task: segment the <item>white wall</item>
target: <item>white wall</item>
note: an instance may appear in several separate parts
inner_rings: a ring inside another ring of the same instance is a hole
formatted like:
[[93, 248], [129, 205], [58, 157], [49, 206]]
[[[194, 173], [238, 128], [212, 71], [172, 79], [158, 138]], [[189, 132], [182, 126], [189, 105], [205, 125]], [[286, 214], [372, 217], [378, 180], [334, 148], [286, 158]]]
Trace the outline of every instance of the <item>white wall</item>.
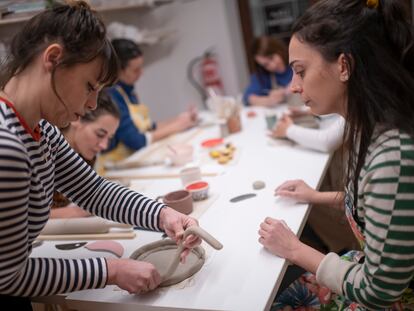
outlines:
[[[227, 94], [235, 96], [241, 92], [248, 82], [248, 74], [237, 4], [237, 0], [176, 0], [172, 3], [151, 9], [134, 9], [106, 12], [102, 13], [106, 22], [117, 21], [127, 24], [131, 24], [143, 29], [168, 29], [174, 31], [173, 35], [159, 44], [152, 46], [143, 46], [145, 63], [144, 68], [144, 74], [136, 85], [141, 101], [150, 106], [152, 116], [154, 120], [161, 120], [175, 115], [186, 108], [189, 103], [193, 103], [202, 108], [201, 97], [191, 85], [186, 76], [187, 65], [191, 59], [201, 55], [212, 46], [217, 54], [223, 83]], [[0, 25], [0, 41], [12, 36], [22, 24]]]
[[179, 1], [150, 10], [137, 10], [126, 12], [111, 12], [104, 16], [109, 21], [118, 20], [126, 24], [133, 24], [141, 28], [154, 29], [158, 28], [175, 30], [173, 35], [160, 44], [144, 48], [144, 74], [136, 85], [141, 101], [150, 106], [152, 116], [156, 121], [172, 116], [185, 109], [189, 103], [195, 103], [198, 107], [202, 107], [201, 97], [191, 85], [186, 76], [188, 62], [195, 57], [202, 55], [205, 50], [212, 47], [217, 54], [223, 82], [227, 95], [235, 95], [240, 94], [248, 82], [248, 73], [236, 0], [192, 0], [190, 1]]

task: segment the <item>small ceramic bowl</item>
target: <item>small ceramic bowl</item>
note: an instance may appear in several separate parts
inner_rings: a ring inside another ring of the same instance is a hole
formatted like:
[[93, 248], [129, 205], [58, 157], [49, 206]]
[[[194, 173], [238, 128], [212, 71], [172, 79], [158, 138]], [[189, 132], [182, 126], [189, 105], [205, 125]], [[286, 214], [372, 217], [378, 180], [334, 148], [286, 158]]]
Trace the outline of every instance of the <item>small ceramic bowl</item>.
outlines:
[[207, 182], [203, 181], [197, 181], [187, 185], [187, 186], [184, 188], [190, 192], [194, 201], [199, 201], [204, 200], [208, 198], [209, 185]]
[[188, 215], [189, 214], [193, 211], [193, 201], [192, 196], [188, 190], [177, 190], [179, 191], [174, 191], [167, 194], [156, 199], [162, 198], [164, 203], [165, 204], [181, 213]]

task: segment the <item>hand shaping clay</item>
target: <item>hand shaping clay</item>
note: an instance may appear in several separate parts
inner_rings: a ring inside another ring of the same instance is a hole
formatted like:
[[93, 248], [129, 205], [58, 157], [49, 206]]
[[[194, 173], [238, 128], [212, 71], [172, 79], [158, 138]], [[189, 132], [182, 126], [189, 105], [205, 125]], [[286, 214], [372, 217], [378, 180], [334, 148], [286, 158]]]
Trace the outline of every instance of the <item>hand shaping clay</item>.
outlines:
[[[187, 257], [184, 264], [180, 264], [180, 256], [184, 248], [181, 244], [176, 246], [175, 242], [169, 239], [163, 240], [148, 244], [135, 251], [131, 256], [132, 259], [149, 262], [155, 266], [161, 275], [162, 281], [160, 285], [162, 287], [176, 284], [190, 277], [200, 270], [205, 261], [205, 250], [200, 246], [193, 248]], [[190, 227], [184, 232], [183, 241], [188, 235], [193, 234], [198, 236], [204, 240], [214, 248], [219, 250], [223, 247], [221, 243], [205, 231], [199, 227]]]

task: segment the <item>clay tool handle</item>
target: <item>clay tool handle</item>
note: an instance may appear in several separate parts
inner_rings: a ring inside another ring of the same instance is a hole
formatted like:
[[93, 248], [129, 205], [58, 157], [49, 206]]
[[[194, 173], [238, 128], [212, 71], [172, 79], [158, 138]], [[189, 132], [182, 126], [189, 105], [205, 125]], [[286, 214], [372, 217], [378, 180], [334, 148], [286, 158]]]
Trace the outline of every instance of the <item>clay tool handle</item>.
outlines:
[[191, 234], [196, 235], [202, 239], [215, 249], [219, 250], [223, 248], [223, 245], [210, 234], [200, 227], [196, 226], [188, 227], [184, 232], [182, 241], [178, 245], [177, 251], [173, 260], [167, 270], [165, 274], [161, 276], [162, 280], [161, 284], [166, 280], [174, 273], [178, 266], [180, 261], [181, 254], [184, 250], [183, 241]]
[[184, 231], [182, 242], [183, 241], [191, 234], [195, 235], [199, 237], [206, 242], [211, 246], [217, 250], [223, 249], [223, 245], [216, 239], [210, 234], [199, 226], [192, 226], [188, 228]]

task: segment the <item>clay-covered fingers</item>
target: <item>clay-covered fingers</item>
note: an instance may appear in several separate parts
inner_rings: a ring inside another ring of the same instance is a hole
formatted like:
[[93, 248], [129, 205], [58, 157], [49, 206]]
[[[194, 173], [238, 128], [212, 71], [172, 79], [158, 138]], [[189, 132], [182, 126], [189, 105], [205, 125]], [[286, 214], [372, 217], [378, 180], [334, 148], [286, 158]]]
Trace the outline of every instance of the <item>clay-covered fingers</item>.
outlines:
[[[151, 291], [158, 287], [161, 282], [161, 277], [159, 273], [156, 268], [152, 264], [144, 262], [146, 263], [142, 270], [144, 270], [141, 274], [137, 276], [137, 281], [136, 285], [139, 292], [143, 293], [146, 292]], [[144, 264], [143, 262], [139, 262], [143, 264]]]
[[187, 248], [185, 249], [184, 249], [182, 253], [180, 255], [180, 263], [184, 264], [186, 261], [186, 259], [189, 254], [191, 250], [192, 249]]
[[201, 243], [201, 239], [197, 235], [191, 234], [183, 241], [183, 246], [187, 248], [193, 248], [200, 244]]
[[177, 243], [183, 242], [185, 248], [192, 248], [196, 246], [202, 242], [198, 237], [188, 236], [186, 240], [182, 242], [184, 231], [191, 226], [198, 226], [198, 221], [193, 218], [178, 212], [168, 207], [162, 210], [160, 216], [161, 224], [160, 222], [160, 227], [164, 230], [167, 235]]
[[153, 264], [147, 262], [131, 260], [132, 259], [118, 259], [114, 260], [107, 260], [108, 266], [108, 284], [114, 284], [127, 291], [134, 294], [144, 293], [153, 290], [158, 287], [161, 282], [161, 276]]

